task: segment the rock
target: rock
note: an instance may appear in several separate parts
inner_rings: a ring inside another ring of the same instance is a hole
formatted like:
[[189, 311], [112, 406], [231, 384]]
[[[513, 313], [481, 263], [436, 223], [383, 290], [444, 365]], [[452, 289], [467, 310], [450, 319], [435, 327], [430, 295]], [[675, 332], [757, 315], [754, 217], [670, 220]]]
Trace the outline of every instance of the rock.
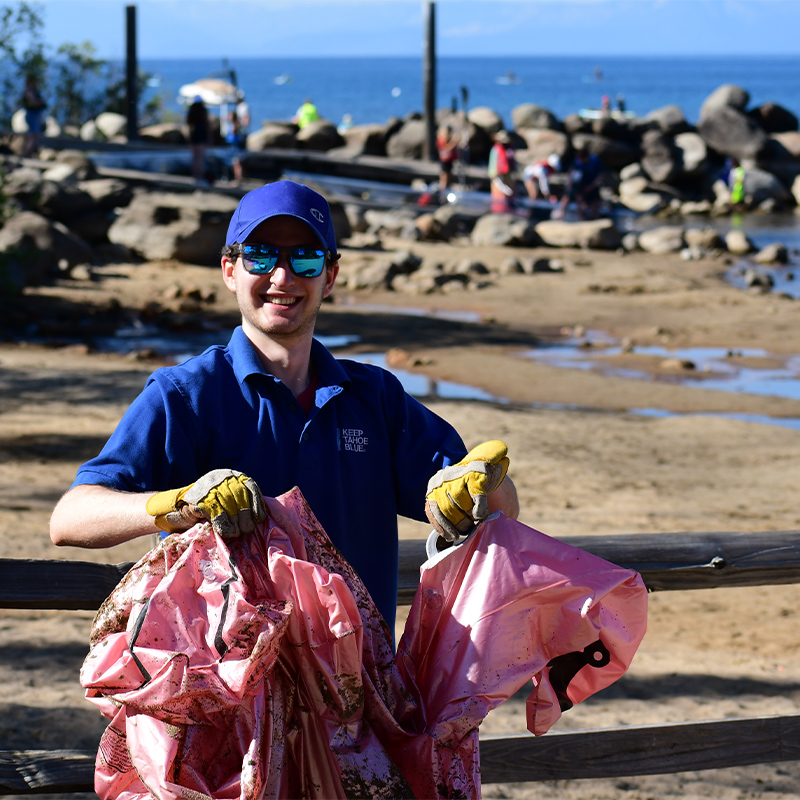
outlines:
[[639, 234], [635, 232], [629, 232], [622, 237], [621, 242], [622, 249], [626, 252], [634, 252], [640, 249], [638, 244]]
[[673, 136], [690, 130], [692, 128], [686, 120], [682, 111], [677, 105], [668, 105], [652, 111], [646, 115], [645, 121], [654, 124], [660, 132], [669, 136]]
[[668, 358], [662, 360], [659, 365], [659, 369], [667, 371], [689, 371], [697, 369], [695, 363], [688, 359], [674, 358]]
[[675, 136], [674, 144], [680, 155], [681, 168], [679, 177], [685, 179], [694, 179], [704, 174], [708, 156], [706, 144], [702, 137], [694, 132], [684, 132]]
[[[43, 180], [40, 190], [37, 209], [47, 217], [64, 222], [77, 215], [93, 210], [95, 206], [95, 201], [91, 194], [79, 187], [78, 183], [63, 182], [59, 183], [49, 180]], [[44, 175], [51, 174], [49, 170]], [[71, 169], [65, 165], [65, 169]]]
[[334, 124], [326, 120], [320, 119], [310, 123], [298, 131], [295, 138], [298, 146], [303, 149], [322, 152], [328, 151], [334, 148], [343, 146], [345, 142]]
[[749, 93], [744, 89], [732, 84], [726, 84], [719, 87], [715, 90], [706, 98], [701, 107], [699, 119], [701, 123], [709, 116], [715, 113], [722, 108], [730, 108], [742, 112], [745, 110], [750, 99]]
[[622, 181], [618, 189], [620, 200], [626, 207], [638, 213], [650, 214], [654, 213], [665, 206], [667, 202], [665, 195], [655, 189], [644, 176]]
[[391, 158], [412, 159], [422, 159], [426, 137], [426, 130], [424, 120], [411, 120], [403, 124], [399, 130], [388, 139], [386, 146], [387, 155]]
[[744, 193], [747, 203], [751, 206], [758, 206], [768, 200], [773, 200], [780, 205], [790, 201], [791, 195], [777, 178], [770, 173], [758, 168], [749, 168], [745, 170], [744, 183]]
[[41, 171], [32, 167], [21, 167], [6, 174], [3, 192], [7, 198], [14, 198], [26, 205], [33, 206], [37, 203], [43, 181]]
[[763, 248], [753, 256], [753, 261], [759, 264], [784, 264], [788, 263], [788, 252], [786, 246], [780, 243], [773, 243]]
[[182, 127], [179, 123], [160, 123], [144, 127], [139, 130], [139, 138], [145, 141], [153, 141], [165, 144], [186, 144], [187, 140], [184, 134]]
[[767, 135], [754, 120], [735, 108], [728, 106], [722, 106], [706, 113], [699, 125], [698, 132], [708, 146], [722, 154], [740, 160], [755, 159], [765, 148], [768, 140]]
[[468, 236], [472, 231], [481, 215], [480, 211], [467, 208], [462, 208], [457, 205], [446, 204], [437, 208], [432, 215], [440, 227], [440, 235], [443, 240], [449, 241], [459, 236]]
[[386, 156], [385, 129], [383, 125], [373, 124], [354, 126], [342, 134], [343, 138], [348, 149], [352, 150], [357, 155], [380, 156]]
[[95, 165], [84, 151], [67, 149], [65, 150], [57, 151], [54, 159], [56, 163], [69, 165], [73, 168], [75, 176], [78, 180], [89, 180], [97, 177], [97, 171]]
[[661, 226], [640, 232], [638, 243], [640, 248], [647, 252], [657, 254], [675, 253], [679, 252], [685, 247], [684, 230], [682, 226]]
[[282, 149], [290, 149], [296, 147], [296, 134], [298, 129], [295, 125], [275, 123], [267, 123], [259, 129], [252, 132], [246, 138], [246, 150], [254, 152], [273, 148]]
[[538, 105], [531, 103], [525, 103], [513, 108], [511, 113], [513, 126], [515, 130], [520, 131], [524, 129], [536, 129], [538, 128], [556, 130], [562, 130], [563, 127], [554, 114], [548, 110]]
[[743, 231], [735, 229], [728, 232], [725, 236], [725, 244], [728, 251], [733, 254], [742, 255], [754, 252], [756, 248]]
[[536, 232], [535, 227], [529, 220], [520, 219], [510, 214], [500, 214], [490, 213], [482, 216], [477, 220], [471, 235], [471, 241], [473, 245], [518, 246], [532, 247], [542, 243]]
[[79, 135], [81, 140], [86, 142], [101, 141], [105, 138], [98, 128], [94, 120], [87, 120], [80, 128], [80, 133]]
[[771, 134], [785, 132], [794, 132], [798, 131], [798, 120], [797, 116], [788, 110], [777, 104], [772, 102], [767, 102], [749, 112], [749, 114], [764, 131]]
[[38, 285], [45, 282], [58, 271], [59, 262], [64, 262], [67, 269], [75, 265], [93, 261], [92, 247], [61, 223], [51, 221], [33, 211], [23, 211], [8, 219], [0, 231], [0, 252], [11, 265], [22, 285]]
[[119, 113], [105, 111], [101, 113], [96, 117], [95, 122], [97, 129], [105, 138], [110, 140], [125, 134], [127, 129], [127, 117]]
[[395, 208], [385, 211], [374, 209], [367, 209], [364, 213], [364, 219], [368, 226], [369, 233], [397, 236], [410, 224], [414, 224], [416, 214], [410, 209]]
[[621, 234], [611, 219], [600, 219], [588, 221], [570, 222], [562, 220], [545, 220], [535, 225], [535, 232], [546, 245], [557, 247], [572, 247], [611, 250], [619, 247], [621, 240]]
[[[500, 130], [504, 128], [504, 124], [502, 119], [497, 112], [490, 108], [480, 106], [469, 110], [467, 117], [468, 121], [482, 130], [491, 137]], [[454, 130], [458, 130], [458, 122], [454, 120], [453, 124]]]
[[522, 166], [544, 160], [552, 154], [557, 154], [564, 162], [571, 148], [568, 136], [564, 132], [548, 129], [539, 129], [527, 128], [518, 130], [526, 145], [525, 149], [516, 151], [517, 162]]
[[771, 135], [770, 138], [773, 141], [778, 143], [789, 158], [800, 159], [800, 132], [796, 131], [789, 131], [785, 132], [779, 132]]
[[744, 274], [744, 283], [747, 288], [757, 288], [768, 291], [774, 287], [774, 281], [772, 276], [759, 271], [753, 268], [748, 268]]
[[115, 178], [97, 178], [78, 182], [77, 188], [91, 197], [94, 203], [98, 208], [106, 210], [127, 206], [133, 197], [133, 189], [129, 182]]
[[523, 274], [525, 271], [522, 264], [520, 262], [516, 257], [508, 257], [503, 260], [497, 268], [496, 271], [499, 275], [506, 275]]
[[237, 205], [236, 198], [199, 192], [190, 195], [159, 192], [144, 192], [136, 195], [110, 227], [108, 237], [111, 242], [124, 245], [147, 260], [173, 259], [195, 264], [217, 265], [231, 216]]
[[632, 163], [639, 161], [640, 157], [640, 149], [626, 143], [617, 141], [593, 134], [579, 133], [572, 136], [572, 145], [576, 150], [585, 149], [599, 157], [606, 168], [618, 170]]
[[715, 250], [725, 248], [725, 243], [717, 230], [709, 226], [699, 228], [689, 228], [685, 230], [683, 236], [686, 243], [689, 247], [698, 247], [707, 250]]
[[654, 181], [658, 183], [672, 183], [682, 170], [681, 153], [675, 145], [673, 140], [658, 130], [651, 130], [646, 132], [642, 138], [642, 144], [643, 156], [641, 160], [641, 165], [645, 173]]

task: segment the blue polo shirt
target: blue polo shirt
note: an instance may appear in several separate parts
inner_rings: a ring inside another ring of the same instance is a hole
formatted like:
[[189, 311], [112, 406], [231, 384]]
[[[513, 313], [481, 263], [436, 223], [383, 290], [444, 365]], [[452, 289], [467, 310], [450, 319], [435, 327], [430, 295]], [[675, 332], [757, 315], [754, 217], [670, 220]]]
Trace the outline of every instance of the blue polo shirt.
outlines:
[[142, 393], [135, 399], [100, 454], [81, 466], [73, 485], [94, 484], [131, 492], [164, 490], [188, 485], [213, 468], [233, 468], [253, 477], [265, 495], [274, 497], [298, 486], [333, 542], [360, 575], [385, 619], [393, 629], [397, 596], [398, 564], [397, 514], [424, 521], [424, 499], [428, 479], [437, 469], [460, 460], [467, 451], [455, 429], [405, 392], [397, 378], [382, 368], [349, 360], [338, 360], [315, 339], [311, 355], [319, 378], [314, 405], [307, 416], [288, 388], [264, 370], [252, 345], [239, 326], [227, 346], [215, 346], [177, 366], [159, 369], [150, 376]]

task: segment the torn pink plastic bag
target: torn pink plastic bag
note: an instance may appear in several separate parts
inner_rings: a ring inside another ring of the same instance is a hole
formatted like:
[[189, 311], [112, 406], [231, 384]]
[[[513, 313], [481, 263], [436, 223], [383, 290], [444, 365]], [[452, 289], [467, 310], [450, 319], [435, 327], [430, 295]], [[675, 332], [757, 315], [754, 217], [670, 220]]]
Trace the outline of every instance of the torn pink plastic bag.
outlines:
[[646, 629], [646, 592], [638, 575], [552, 539], [501, 515], [491, 518], [463, 543], [424, 565], [420, 584], [395, 660], [390, 633], [357, 575], [328, 539], [297, 489], [268, 502], [269, 519], [254, 535], [223, 541], [207, 525], [167, 537], [130, 571], [98, 612], [81, 678], [88, 697], [110, 720], [98, 750], [95, 788], [100, 798], [191, 798], [480, 797], [478, 726], [487, 713], [533, 678], [534, 688], [528, 703], [529, 728], [539, 735], [549, 728], [564, 709], [615, 681], [627, 668]]

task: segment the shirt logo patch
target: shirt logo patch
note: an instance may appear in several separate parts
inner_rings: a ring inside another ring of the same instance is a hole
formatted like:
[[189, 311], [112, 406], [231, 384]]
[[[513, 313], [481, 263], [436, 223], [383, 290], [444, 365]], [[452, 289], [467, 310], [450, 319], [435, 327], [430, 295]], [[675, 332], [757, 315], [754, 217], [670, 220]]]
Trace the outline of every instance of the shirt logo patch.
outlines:
[[369, 444], [369, 437], [365, 436], [363, 429], [354, 429], [342, 429], [342, 446], [345, 451], [361, 452], [365, 452]]

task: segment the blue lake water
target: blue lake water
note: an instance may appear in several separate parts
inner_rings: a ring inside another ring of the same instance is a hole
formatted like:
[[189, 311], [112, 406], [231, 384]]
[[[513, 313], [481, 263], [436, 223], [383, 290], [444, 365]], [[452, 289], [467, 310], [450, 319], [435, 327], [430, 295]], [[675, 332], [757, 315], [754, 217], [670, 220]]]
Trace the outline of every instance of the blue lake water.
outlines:
[[[521, 103], [537, 103], [562, 118], [585, 107], [598, 108], [605, 93], [614, 100], [622, 94], [627, 108], [642, 116], [665, 105], [678, 105], [691, 123], [697, 121], [703, 100], [721, 84], [732, 83], [744, 88], [751, 94], [751, 107], [772, 100], [800, 116], [800, 57], [573, 57], [442, 57], [437, 60], [436, 103], [438, 108], [450, 107], [454, 100], [462, 107], [462, 86], [468, 90], [467, 107], [488, 106], [498, 111], [507, 127], [512, 127], [511, 110]], [[306, 97], [312, 98], [325, 118], [337, 123], [345, 113], [352, 115], [355, 124], [377, 123], [423, 110], [423, 59], [408, 57], [366, 58], [232, 58], [226, 66], [234, 70], [238, 86], [246, 93], [254, 126], [265, 120], [290, 119]], [[179, 86], [223, 70], [222, 59], [143, 59], [140, 66], [157, 78], [149, 93], [161, 94], [166, 110], [183, 113], [177, 101]], [[519, 83], [498, 83], [510, 70], [516, 75]], [[288, 79], [278, 85], [275, 78]]]

